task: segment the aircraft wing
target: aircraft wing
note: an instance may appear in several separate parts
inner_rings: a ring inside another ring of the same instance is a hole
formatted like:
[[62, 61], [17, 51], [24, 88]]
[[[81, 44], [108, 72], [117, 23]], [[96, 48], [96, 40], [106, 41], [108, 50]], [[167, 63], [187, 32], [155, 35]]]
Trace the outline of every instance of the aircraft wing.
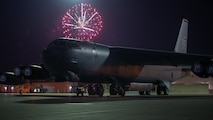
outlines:
[[119, 47], [110, 47], [110, 56], [108, 60], [108, 62], [112, 64], [111, 60], [112, 61], [116, 61], [115, 65], [116, 64], [122, 64], [141, 65], [165, 65], [182, 66], [182, 65], [186, 66], [191, 65], [198, 62], [206, 62], [200, 64], [208, 64], [213, 61], [213, 56], [204, 55], [192, 54], [188, 54], [187, 51], [188, 28], [188, 25], [189, 21], [185, 19], [182, 19], [182, 21], [179, 32], [178, 36], [174, 50], [174, 52], [163, 51], [155, 50], [149, 50], [137, 48]]
[[136, 65], [163, 65], [182, 66], [191, 66], [193, 62], [194, 63], [201, 61], [212, 61], [213, 57], [213, 56], [206, 55], [202, 55], [185, 53], [180, 53], [161, 51], [154, 50], [138, 49], [133, 48], [117, 47], [113, 47], [111, 48], [110, 49], [110, 55], [108, 59], [107, 58], [107, 63], [121, 64]]

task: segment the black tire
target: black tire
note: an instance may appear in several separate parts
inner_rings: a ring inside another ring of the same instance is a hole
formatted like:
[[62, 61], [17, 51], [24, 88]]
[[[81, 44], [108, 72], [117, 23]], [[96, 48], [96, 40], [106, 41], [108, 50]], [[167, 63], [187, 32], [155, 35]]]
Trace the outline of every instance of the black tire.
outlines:
[[168, 95], [169, 91], [165, 85], [163, 88], [163, 91], [164, 95]]
[[102, 84], [97, 84], [97, 88], [96, 91], [97, 89], [96, 93], [100, 96], [98, 97], [102, 97], [104, 93], [104, 89]]
[[111, 84], [110, 89], [110, 95], [117, 95], [117, 91], [115, 90], [116, 84]]
[[88, 94], [91, 95], [95, 95], [95, 91], [91, 83], [90, 85], [89, 83], [88, 88]]
[[157, 95], [162, 95], [162, 88], [159, 84], [157, 87]]
[[118, 94], [123, 97], [125, 96], [125, 91], [120, 85], [119, 88]]
[[146, 93], [145, 91], [146, 95], [151, 95], [151, 91], [146, 91]]
[[144, 91], [139, 91], [140, 96], [141, 95], [144, 95]]
[[125, 97], [125, 90], [123, 89], [124, 88], [117, 84], [112, 84], [110, 87], [110, 95], [119, 95], [123, 97], [124, 95]]

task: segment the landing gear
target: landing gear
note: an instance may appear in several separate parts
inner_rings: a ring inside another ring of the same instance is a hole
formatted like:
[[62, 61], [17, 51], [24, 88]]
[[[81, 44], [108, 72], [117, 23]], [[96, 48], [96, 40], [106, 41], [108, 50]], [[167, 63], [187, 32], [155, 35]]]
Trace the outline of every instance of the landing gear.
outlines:
[[139, 94], [142, 95], [151, 95], [151, 91], [139, 91]]
[[164, 84], [158, 84], [157, 89], [157, 95], [163, 95], [161, 94], [165, 95], [168, 95], [168, 91], [169, 92], [167, 88]]
[[89, 84], [88, 89], [88, 94], [91, 95], [99, 95], [97, 96], [102, 97], [104, 93], [104, 89], [102, 85], [98, 83], [92, 83], [94, 84]]
[[110, 95], [119, 95], [123, 97], [125, 95], [125, 91], [122, 86], [121, 86], [117, 84], [115, 84], [113, 83], [110, 87]]
[[83, 87], [79, 87], [76, 89], [76, 93], [79, 98], [80, 94], [83, 98], [84, 88]]

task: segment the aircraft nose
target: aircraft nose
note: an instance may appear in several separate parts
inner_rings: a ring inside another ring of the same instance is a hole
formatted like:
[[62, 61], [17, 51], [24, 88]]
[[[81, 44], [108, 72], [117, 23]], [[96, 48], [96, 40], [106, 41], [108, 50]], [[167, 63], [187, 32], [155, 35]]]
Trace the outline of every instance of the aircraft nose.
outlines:
[[42, 52], [42, 56], [41, 56], [44, 63], [45, 64], [49, 63], [53, 63], [57, 64], [58, 62], [58, 65], [60, 61], [63, 57], [62, 52], [58, 51], [60, 50], [49, 49], [46, 49]]
[[65, 66], [65, 64], [67, 60], [67, 54], [65, 49], [57, 48], [48, 48], [50, 49], [46, 49], [42, 52], [41, 59], [42, 57], [42, 61], [46, 68], [52, 73], [58, 73], [58, 71], [63, 70], [63, 69]]
[[42, 53], [42, 58], [45, 59], [53, 61], [56, 60], [60, 61], [64, 59], [66, 56], [66, 49], [51, 48], [47, 49], [45, 49]]

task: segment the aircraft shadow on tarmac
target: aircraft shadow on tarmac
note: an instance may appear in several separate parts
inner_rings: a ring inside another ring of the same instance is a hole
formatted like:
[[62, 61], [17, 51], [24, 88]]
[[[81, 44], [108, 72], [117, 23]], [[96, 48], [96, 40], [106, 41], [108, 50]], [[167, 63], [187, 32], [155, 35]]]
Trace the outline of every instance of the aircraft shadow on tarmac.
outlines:
[[[86, 96], [81, 97], [73, 96], [59, 96], [41, 95], [36, 95], [36, 96], [41, 98], [19, 101], [17, 101], [18, 103], [35, 104], [55, 104], [72, 103], [86, 103], [103, 102], [120, 101], [138, 100], [164, 100], [168, 99], [172, 100], [183, 99], [212, 99], [213, 101], [213, 96], [211, 95], [178, 95], [160, 96], [134, 96], [116, 97], [112, 97], [108, 96], [100, 97], [92, 96], [94, 97]], [[26, 97], [26, 100], [27, 98], [28, 97], [32, 97], [32, 95], [25, 95], [23, 96], [16, 96], [19, 97]], [[47, 97], [48, 98], [43, 98], [43, 97]]]

